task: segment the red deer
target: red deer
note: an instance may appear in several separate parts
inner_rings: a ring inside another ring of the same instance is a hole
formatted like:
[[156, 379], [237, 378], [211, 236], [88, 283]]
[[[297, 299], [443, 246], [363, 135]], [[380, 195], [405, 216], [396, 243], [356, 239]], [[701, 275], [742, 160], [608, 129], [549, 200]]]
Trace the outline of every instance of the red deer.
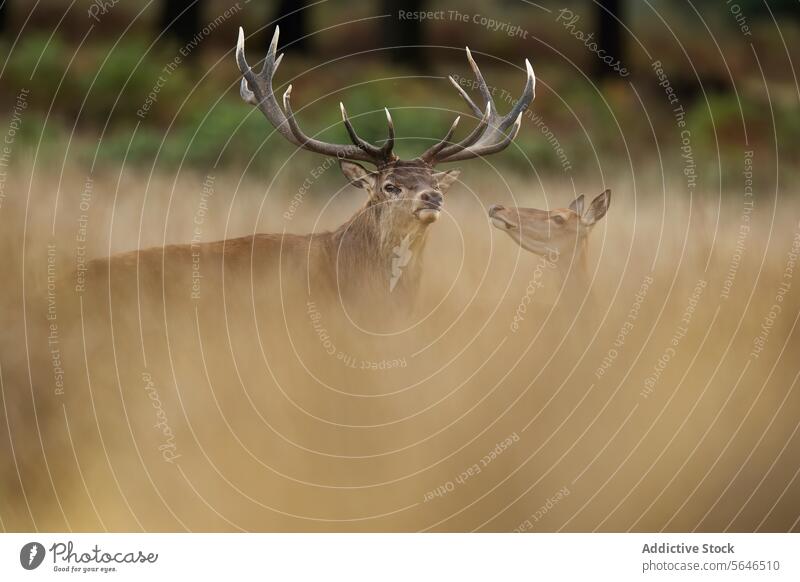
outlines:
[[569, 269], [570, 261], [559, 260], [559, 257], [570, 257], [574, 255], [578, 262], [577, 274], [584, 277], [587, 273], [587, 243], [589, 234], [597, 222], [605, 216], [610, 204], [611, 190], [606, 190], [593, 200], [588, 209], [584, 211], [584, 196], [581, 195], [572, 202], [568, 208], [559, 208], [548, 211], [539, 209], [494, 205], [487, 211], [494, 226], [506, 233], [523, 248], [556, 263], [563, 276]]

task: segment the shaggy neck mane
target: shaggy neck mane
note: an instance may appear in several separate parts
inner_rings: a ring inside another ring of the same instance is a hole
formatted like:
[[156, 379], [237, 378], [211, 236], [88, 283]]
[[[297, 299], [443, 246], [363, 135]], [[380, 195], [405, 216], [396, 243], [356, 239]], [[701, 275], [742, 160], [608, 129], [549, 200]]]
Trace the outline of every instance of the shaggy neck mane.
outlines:
[[420, 255], [426, 239], [426, 226], [413, 219], [399, 220], [388, 209], [388, 205], [371, 199], [347, 221], [338, 228], [330, 233], [332, 245], [333, 260], [338, 262], [338, 272], [354, 275], [352, 284], [372, 283], [380, 288], [388, 289], [392, 271], [393, 261], [397, 262], [410, 252], [411, 255], [402, 266], [402, 276], [397, 283], [401, 288], [410, 290], [418, 284], [421, 268]]

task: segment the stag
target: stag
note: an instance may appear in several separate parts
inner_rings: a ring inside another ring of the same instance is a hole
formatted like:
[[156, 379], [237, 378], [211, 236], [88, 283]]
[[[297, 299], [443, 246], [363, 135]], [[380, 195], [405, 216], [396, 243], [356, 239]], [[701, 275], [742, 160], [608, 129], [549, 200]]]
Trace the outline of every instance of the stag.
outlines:
[[[468, 48], [466, 54], [485, 104], [480, 108], [453, 78], [448, 77], [479, 121], [476, 127], [459, 142], [451, 142], [461, 117], [456, 118], [443, 138], [413, 160], [401, 160], [394, 154], [395, 130], [389, 110], [385, 109], [388, 131], [387, 139], [380, 145], [369, 143], [357, 134], [344, 106], [340, 103], [342, 120], [352, 144], [327, 143], [306, 135], [300, 127], [291, 107], [292, 85], [286, 89], [280, 106], [273, 92], [273, 78], [284, 54], [277, 55], [279, 30], [277, 26], [261, 71], [256, 73], [245, 60], [243, 29], [239, 30], [236, 58], [242, 76], [240, 93], [244, 101], [257, 107], [282, 137], [298, 148], [338, 159], [343, 174], [351, 184], [367, 192], [367, 202], [349, 220], [331, 232], [317, 233], [282, 241], [272, 235], [258, 235], [245, 245], [283, 245], [285, 252], [298, 253], [297, 260], [307, 264], [307, 271], [315, 274], [318, 284], [326, 284], [341, 292], [370, 289], [399, 296], [413, 294], [419, 283], [421, 268], [420, 257], [427, 238], [428, 227], [438, 220], [443, 207], [444, 194], [458, 177], [460, 170], [434, 171], [438, 164], [487, 156], [505, 150], [519, 132], [522, 115], [534, 97], [535, 77], [530, 63], [526, 60], [527, 80], [522, 95], [505, 116], [498, 115], [490, 90]], [[374, 166], [368, 170], [358, 162]]]

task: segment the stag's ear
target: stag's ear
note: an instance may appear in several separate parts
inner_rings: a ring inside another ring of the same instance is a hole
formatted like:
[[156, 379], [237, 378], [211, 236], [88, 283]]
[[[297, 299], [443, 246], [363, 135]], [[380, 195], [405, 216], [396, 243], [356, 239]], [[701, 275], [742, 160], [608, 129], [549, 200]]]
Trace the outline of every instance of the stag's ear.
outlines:
[[584, 195], [582, 194], [576, 198], [568, 207], [580, 216], [582, 216], [584, 212]]
[[375, 181], [374, 175], [358, 163], [342, 160], [340, 160], [340, 167], [344, 175], [351, 183], [354, 186], [362, 189], [373, 190]]
[[458, 178], [461, 170], [455, 169], [443, 172], [439, 172], [432, 174], [436, 181], [441, 192], [445, 193], [449, 188]]
[[608, 189], [594, 199], [582, 219], [583, 223], [588, 226], [595, 224], [599, 220], [603, 218], [609, 208], [610, 202], [611, 191]]

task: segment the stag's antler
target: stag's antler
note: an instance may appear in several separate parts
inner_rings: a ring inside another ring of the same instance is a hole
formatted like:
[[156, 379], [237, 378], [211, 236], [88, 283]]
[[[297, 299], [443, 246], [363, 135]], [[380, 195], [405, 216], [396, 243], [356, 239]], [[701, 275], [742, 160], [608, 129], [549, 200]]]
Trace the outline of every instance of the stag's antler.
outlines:
[[475, 115], [481, 117], [480, 123], [468, 136], [458, 143], [448, 143], [458, 119], [449, 133], [443, 140], [430, 148], [420, 157], [431, 165], [439, 163], [463, 160], [492, 154], [503, 150], [513, 141], [519, 131], [522, 115], [535, 97], [535, 76], [530, 62], [526, 59], [527, 81], [522, 95], [516, 102], [509, 113], [502, 117], [497, 113], [497, 109], [492, 97], [492, 93], [471, 54], [470, 49], [466, 48], [467, 58], [476, 78], [479, 90], [486, 102], [485, 112], [480, 109], [451, 75], [449, 79]]
[[394, 144], [394, 128], [391, 116], [387, 108], [388, 137], [384, 145], [380, 147], [372, 145], [357, 135], [347, 115], [344, 105], [340, 103], [343, 121], [353, 144], [334, 144], [320, 141], [307, 136], [300, 128], [293, 113], [290, 102], [292, 86], [288, 87], [283, 96], [284, 113], [273, 94], [272, 79], [284, 55], [275, 56], [279, 37], [279, 27], [276, 27], [261, 73], [254, 72], [247, 63], [244, 54], [244, 31], [240, 26], [236, 52], [237, 63], [243, 76], [240, 87], [240, 93], [243, 100], [257, 106], [282, 136], [295, 145], [310, 151], [337, 158], [368, 162], [380, 166], [397, 159], [392, 151]]

